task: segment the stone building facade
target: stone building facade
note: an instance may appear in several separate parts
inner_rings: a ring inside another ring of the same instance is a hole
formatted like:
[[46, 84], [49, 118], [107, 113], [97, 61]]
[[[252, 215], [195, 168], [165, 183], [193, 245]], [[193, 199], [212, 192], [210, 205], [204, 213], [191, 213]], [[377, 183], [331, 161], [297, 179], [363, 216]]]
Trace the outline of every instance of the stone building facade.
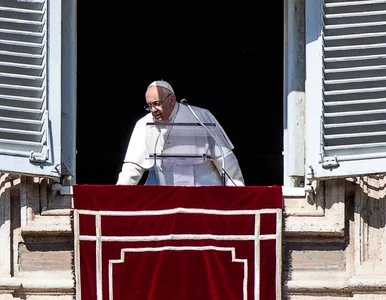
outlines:
[[[386, 95], [384, 90], [385, 24], [382, 18], [386, 9], [386, 1], [285, 0], [284, 5], [284, 79], [285, 93], [284, 152], [282, 287], [282, 298], [292, 300], [354, 300], [386, 299], [385, 252], [385, 187], [384, 128]], [[74, 234], [71, 187], [74, 183], [70, 176], [75, 173], [75, 117], [72, 113], [76, 102], [76, 53], [75, 37], [76, 1], [26, 1], [0, 0], [0, 11], [6, 22], [12, 23], [12, 27], [0, 27], [10, 38], [0, 37], [2, 72], [0, 79], [0, 95], [1, 111], [7, 111], [7, 116], [26, 119], [22, 143], [5, 127], [0, 129], [0, 150], [7, 145], [7, 150], [0, 153], [0, 244], [0, 299], [75, 300]], [[45, 130], [36, 130], [43, 143], [28, 143], [36, 137], [28, 134], [35, 129], [36, 119], [46, 126], [51, 135], [47, 138]], [[20, 23], [25, 27], [24, 43], [20, 45]], [[31, 106], [36, 109], [36, 116], [28, 120]], [[51, 109], [42, 114], [40, 102]], [[344, 119], [349, 125], [339, 132], [342, 124]], [[47, 64], [51, 72], [44, 73]], [[362, 128], [375, 128], [368, 132]], [[330, 128], [338, 128], [330, 134]]]
[[[334, 299], [338, 300], [359, 299], [385, 299], [386, 293], [384, 270], [385, 204], [384, 176], [377, 175], [346, 179], [334, 179], [320, 182], [308, 190], [303, 188], [283, 188], [284, 200], [282, 272], [282, 291], [283, 299]], [[1, 205], [2, 227], [1, 225], [2, 253], [0, 299], [75, 299], [75, 294], [73, 222], [71, 205], [72, 199], [69, 187], [64, 187], [54, 181], [35, 177], [2, 175]]]

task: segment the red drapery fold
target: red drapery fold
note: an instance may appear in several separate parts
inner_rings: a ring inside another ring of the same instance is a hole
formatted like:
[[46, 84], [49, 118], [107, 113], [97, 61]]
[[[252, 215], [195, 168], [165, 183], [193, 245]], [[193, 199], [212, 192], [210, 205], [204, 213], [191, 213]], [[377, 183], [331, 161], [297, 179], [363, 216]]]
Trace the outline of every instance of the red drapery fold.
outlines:
[[280, 270], [277, 262], [281, 257], [281, 213], [283, 205], [282, 191], [280, 186], [264, 187], [249, 186], [245, 187], [228, 187], [224, 186], [208, 187], [136, 186], [98, 185], [73, 185], [73, 192], [76, 246], [77, 298], [84, 300], [108, 299], [187, 300], [234, 300], [279, 299]]

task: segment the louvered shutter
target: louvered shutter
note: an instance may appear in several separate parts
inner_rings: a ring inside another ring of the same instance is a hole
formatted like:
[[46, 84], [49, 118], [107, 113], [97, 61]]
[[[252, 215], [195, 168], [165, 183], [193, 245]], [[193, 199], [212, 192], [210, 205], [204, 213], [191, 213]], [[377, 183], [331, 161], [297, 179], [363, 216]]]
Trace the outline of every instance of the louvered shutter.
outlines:
[[60, 1], [49, 1], [56, 2], [55, 6], [48, 6], [48, 0], [32, 1], [0, 0], [0, 171], [5, 172], [60, 177], [60, 110], [61, 96], [60, 57], [61, 53], [60, 46], [61, 33], [60, 26], [61, 18]]
[[[346, 176], [386, 172], [386, 1], [342, 1], [326, 0], [321, 2], [321, 33], [320, 42], [321, 52], [321, 95], [320, 135], [314, 132], [310, 142], [318, 143], [319, 150], [318, 161], [313, 160], [309, 165], [308, 174], [312, 177], [321, 177]], [[318, 101], [317, 97], [308, 101]], [[314, 63], [307, 60], [307, 64]]]

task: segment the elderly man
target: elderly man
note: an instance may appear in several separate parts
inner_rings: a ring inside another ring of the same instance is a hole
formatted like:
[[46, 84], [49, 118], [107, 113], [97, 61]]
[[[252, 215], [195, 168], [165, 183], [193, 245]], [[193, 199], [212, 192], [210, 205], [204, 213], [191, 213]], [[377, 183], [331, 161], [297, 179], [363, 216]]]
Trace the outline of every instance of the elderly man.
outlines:
[[[244, 180], [237, 159], [232, 151], [233, 146], [220, 124], [208, 110], [194, 106], [184, 105], [176, 101], [176, 96], [170, 84], [165, 81], [159, 80], [151, 83], [147, 88], [145, 95], [146, 103], [145, 108], [149, 113], [137, 121], [131, 136], [117, 184], [122, 185], [137, 185], [145, 171], [149, 169], [149, 173], [146, 184], [185, 186], [206, 186], [215, 185], [244, 186]], [[197, 128], [206, 132], [206, 143], [202, 143], [202, 137], [196, 136]], [[216, 128], [216, 132], [210, 132], [206, 124], [213, 124]], [[169, 149], [178, 149], [179, 153], [174, 152]], [[188, 125], [200, 125], [195, 127], [188, 127]], [[191, 136], [187, 138], [186, 133], [187, 131]], [[212, 143], [207, 141], [212, 138]], [[180, 133], [184, 132], [183, 138]], [[174, 147], [169, 148], [171, 143]]]

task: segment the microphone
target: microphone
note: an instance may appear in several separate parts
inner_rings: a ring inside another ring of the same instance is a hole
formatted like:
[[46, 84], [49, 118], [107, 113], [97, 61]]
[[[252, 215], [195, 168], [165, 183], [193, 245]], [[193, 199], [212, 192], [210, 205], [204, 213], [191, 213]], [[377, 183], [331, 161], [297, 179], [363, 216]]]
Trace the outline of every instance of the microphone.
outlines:
[[195, 118], [200, 124], [201, 126], [205, 128], [205, 129], [212, 137], [219, 148], [222, 160], [221, 165], [221, 179], [222, 185], [226, 186], [225, 185], [225, 156], [222, 147], [220, 143], [216, 137], [213, 133], [200, 119], [188, 103], [189, 102], [185, 99], [181, 99], [180, 102], [181, 104], [186, 106]]

